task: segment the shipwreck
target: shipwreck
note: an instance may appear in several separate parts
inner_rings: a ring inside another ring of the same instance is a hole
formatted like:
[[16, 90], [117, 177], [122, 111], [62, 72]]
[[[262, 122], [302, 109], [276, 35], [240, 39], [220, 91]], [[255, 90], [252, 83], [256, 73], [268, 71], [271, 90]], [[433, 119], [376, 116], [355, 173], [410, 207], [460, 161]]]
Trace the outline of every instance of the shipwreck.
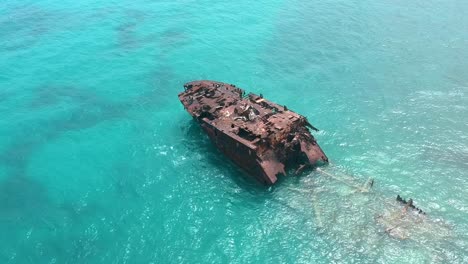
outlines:
[[[292, 111], [285, 106], [279, 105], [267, 100], [261, 95], [250, 93], [246, 95], [244, 91], [234, 85], [213, 81], [203, 80], [190, 82], [184, 85], [185, 90], [179, 94], [179, 98], [185, 108], [201, 126], [218, 149], [250, 175], [262, 183], [268, 185], [275, 184], [278, 176], [290, 173], [299, 173], [304, 169], [328, 163], [328, 158], [317, 143], [311, 132], [318, 130], [308, 122], [307, 118]], [[443, 242], [452, 235], [451, 228], [442, 221], [432, 220], [426, 216], [426, 212], [415, 206], [412, 198], [407, 201], [399, 196], [395, 199], [388, 200], [377, 194], [368, 196], [374, 184], [374, 178], [369, 178], [364, 184], [358, 183], [354, 177], [340, 173], [336, 174], [320, 168], [315, 168], [318, 173], [350, 188], [352, 192], [346, 191], [343, 198], [349, 201], [350, 195], [362, 193], [371, 198], [364, 205], [374, 211], [374, 221], [378, 224], [379, 230], [393, 238], [403, 240], [412, 238], [416, 241], [430, 241]], [[331, 210], [322, 210], [317, 196], [320, 190], [314, 190], [312, 200], [318, 227], [324, 227], [323, 216], [333, 220], [337, 215]], [[343, 188], [330, 188], [335, 191], [332, 196], [321, 195], [322, 203], [329, 204], [334, 202], [326, 199], [336, 199], [337, 195], [342, 195]], [[288, 187], [292, 191], [310, 193], [309, 190]], [[340, 212], [353, 209], [341, 207]], [[369, 206], [369, 201], [373, 201], [375, 206]], [[369, 229], [365, 222], [365, 230]], [[364, 215], [359, 210], [359, 216]]]
[[304, 169], [328, 162], [328, 159], [309, 130], [319, 131], [308, 122], [307, 118], [292, 111], [285, 106], [276, 104], [267, 100], [261, 95], [250, 93], [246, 95], [244, 90], [234, 85], [215, 81], [202, 80], [190, 82], [184, 85], [184, 92], [179, 93], [179, 98], [185, 108], [201, 126], [218, 149], [250, 175], [262, 183], [268, 185], [275, 184], [279, 175], [285, 175], [289, 172], [299, 173]]

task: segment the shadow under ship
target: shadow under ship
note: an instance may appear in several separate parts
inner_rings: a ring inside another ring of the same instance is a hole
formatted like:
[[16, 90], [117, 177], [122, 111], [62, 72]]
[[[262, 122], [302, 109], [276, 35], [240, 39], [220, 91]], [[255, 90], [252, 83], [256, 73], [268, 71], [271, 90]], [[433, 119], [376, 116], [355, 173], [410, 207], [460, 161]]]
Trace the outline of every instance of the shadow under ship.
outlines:
[[251, 94], [245, 95], [245, 91], [233, 85], [215, 81], [202, 80], [186, 83], [184, 87], [185, 91], [179, 94], [179, 98], [185, 108], [201, 126], [218, 149], [249, 174], [263, 184], [270, 185], [276, 183], [278, 175], [286, 175], [287, 171], [293, 170], [297, 173], [309, 167], [328, 162], [328, 158], [322, 150], [309, 130], [319, 131], [309, 123], [307, 118], [292, 111], [287, 108], [264, 99], [262, 95]]

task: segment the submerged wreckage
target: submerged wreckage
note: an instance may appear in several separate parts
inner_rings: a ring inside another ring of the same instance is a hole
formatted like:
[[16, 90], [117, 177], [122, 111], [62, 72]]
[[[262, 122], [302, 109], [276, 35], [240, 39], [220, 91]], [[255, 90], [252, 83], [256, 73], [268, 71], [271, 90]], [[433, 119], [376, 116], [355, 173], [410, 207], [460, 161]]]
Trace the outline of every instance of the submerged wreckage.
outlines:
[[[324, 163], [328, 163], [328, 159], [308, 129], [317, 130], [309, 123], [305, 117], [290, 110], [286, 107], [268, 101], [261, 95], [250, 94], [246, 95], [243, 90], [233, 85], [220, 82], [203, 80], [191, 82], [184, 85], [185, 91], [179, 94], [179, 98], [185, 108], [202, 127], [216, 146], [222, 152], [252, 176], [264, 184], [270, 185], [275, 183], [279, 174], [285, 175], [287, 171], [301, 172], [304, 168]], [[379, 224], [381, 230], [392, 238], [401, 239], [413, 238], [422, 241], [444, 241], [451, 236], [450, 228], [440, 221], [432, 221], [426, 217], [426, 213], [415, 206], [411, 198], [407, 201], [398, 195], [396, 200], [390, 201], [377, 196], [367, 195], [374, 184], [374, 180], [370, 177], [363, 185], [357, 183], [355, 178], [347, 176], [340, 176], [318, 168], [318, 172], [334, 181], [352, 189], [351, 193], [345, 192], [342, 200], [349, 201], [352, 193], [364, 193], [365, 208], [375, 210], [374, 220]], [[332, 204], [340, 196], [341, 187], [335, 186], [331, 196], [321, 195], [321, 199], [317, 199], [318, 191], [313, 192], [314, 211], [317, 218], [317, 226], [323, 227], [322, 215], [332, 211], [321, 211], [320, 201], [326, 204]], [[354, 206], [339, 207], [339, 212], [353, 212]], [[363, 219], [363, 210], [358, 210], [355, 219]], [[336, 219], [336, 212], [326, 218], [329, 220]], [[383, 209], [381, 205], [386, 205], [387, 209]], [[355, 222], [344, 221], [353, 224], [354, 228]], [[370, 200], [376, 206], [371, 206]], [[292, 189], [303, 192], [304, 190]]]
[[267, 100], [261, 95], [250, 93], [246, 96], [245, 91], [233, 85], [220, 82], [203, 80], [190, 82], [184, 85], [185, 91], [179, 94], [179, 99], [187, 110], [200, 124], [218, 149], [257, 180], [268, 185], [276, 183], [278, 175], [285, 175], [287, 170], [295, 170], [300, 173], [304, 168], [321, 163], [327, 163], [328, 159], [308, 129], [318, 130], [308, 122], [307, 118], [290, 110], [285, 106], [278, 105]]

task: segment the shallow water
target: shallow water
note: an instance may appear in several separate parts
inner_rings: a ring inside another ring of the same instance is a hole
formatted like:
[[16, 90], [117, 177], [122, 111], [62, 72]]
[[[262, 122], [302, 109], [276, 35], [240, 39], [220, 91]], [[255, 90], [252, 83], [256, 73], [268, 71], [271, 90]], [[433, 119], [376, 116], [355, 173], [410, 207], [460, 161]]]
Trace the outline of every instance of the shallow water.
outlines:
[[[467, 1], [295, 1], [237, 1], [230, 3], [215, 1], [19, 1], [5, 0], [0, 5], [0, 197], [0, 263], [273, 263], [468, 263], [468, 32]], [[332, 164], [298, 177], [284, 177], [275, 187], [265, 188], [250, 180], [216, 150], [182, 107], [176, 96], [184, 83], [195, 79], [210, 79], [228, 82], [264, 96], [306, 116], [321, 131], [314, 134]], [[414, 199], [417, 206], [427, 211], [427, 218], [417, 224], [406, 223], [399, 234], [407, 239], [401, 240], [386, 233], [387, 223], [394, 227], [401, 209], [393, 200], [397, 194]], [[367, 194], [355, 190], [370, 177], [375, 179], [374, 188]]]

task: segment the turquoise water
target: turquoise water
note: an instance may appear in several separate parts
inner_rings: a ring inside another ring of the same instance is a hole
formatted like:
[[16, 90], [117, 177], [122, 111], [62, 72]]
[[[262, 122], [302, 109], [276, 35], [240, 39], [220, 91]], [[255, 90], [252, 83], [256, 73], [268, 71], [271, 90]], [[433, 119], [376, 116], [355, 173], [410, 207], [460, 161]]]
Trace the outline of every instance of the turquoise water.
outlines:
[[[0, 263], [464, 263], [468, 262], [468, 18], [468, 2], [464, 0], [364, 1], [353, 0], [329, 1], [265, 0], [255, 1], [93, 1], [24, 1], [3, 0], [0, 9]], [[375, 179], [373, 191], [364, 194], [316, 170], [299, 177], [287, 177], [271, 188], [259, 186], [217, 152], [197, 125], [184, 110], [176, 96], [185, 81], [209, 79], [224, 81], [263, 95], [304, 115], [321, 131], [314, 135], [332, 162], [323, 171], [355, 183], [364, 183], [370, 176]], [[375, 218], [393, 208], [396, 194], [411, 198], [434, 220], [445, 228], [429, 225], [422, 233], [412, 226], [408, 239], [402, 240], [389, 236]]]

